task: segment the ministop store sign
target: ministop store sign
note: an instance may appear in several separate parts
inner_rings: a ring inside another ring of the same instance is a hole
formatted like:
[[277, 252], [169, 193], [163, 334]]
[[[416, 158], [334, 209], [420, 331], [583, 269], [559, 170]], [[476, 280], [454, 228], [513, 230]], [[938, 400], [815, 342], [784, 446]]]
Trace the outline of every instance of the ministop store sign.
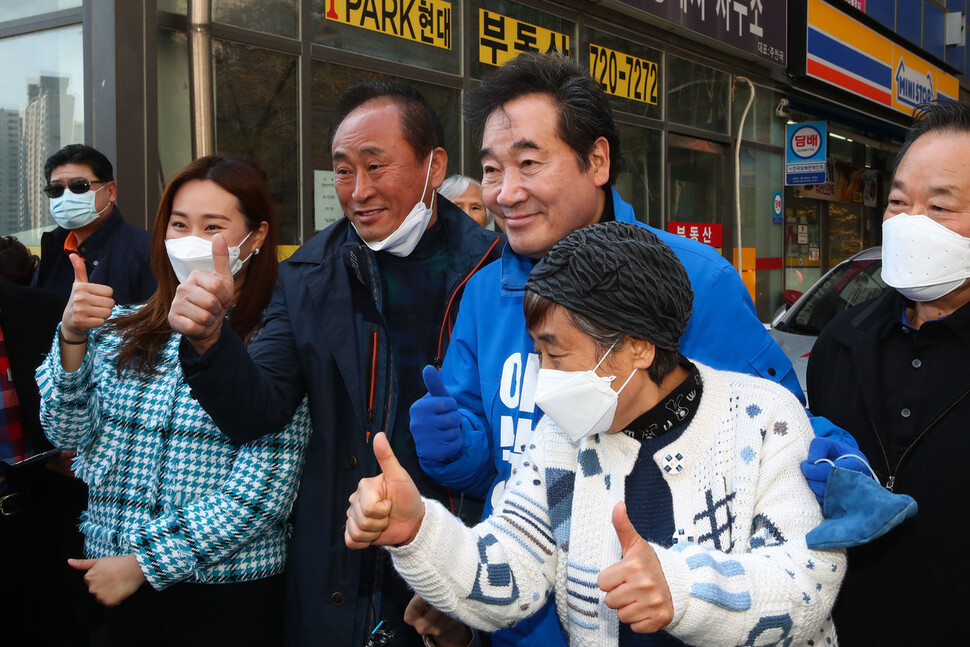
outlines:
[[820, 184], [826, 182], [826, 152], [827, 130], [825, 122], [808, 122], [787, 125], [786, 134], [787, 143], [786, 152], [786, 174], [785, 185], [791, 185]]

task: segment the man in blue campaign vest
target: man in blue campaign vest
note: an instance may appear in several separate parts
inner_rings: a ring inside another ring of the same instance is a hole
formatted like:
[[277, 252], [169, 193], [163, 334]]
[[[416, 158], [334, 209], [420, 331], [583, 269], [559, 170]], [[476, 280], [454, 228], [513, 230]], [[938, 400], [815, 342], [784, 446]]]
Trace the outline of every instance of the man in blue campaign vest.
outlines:
[[[481, 139], [484, 201], [507, 231], [508, 241], [500, 261], [487, 266], [469, 281], [442, 372], [424, 371], [430, 393], [411, 407], [411, 426], [422, 468], [439, 483], [486, 498], [486, 516], [499, 499], [512, 467], [541, 415], [534, 402], [538, 362], [523, 316], [524, 285], [533, 266], [555, 243], [575, 229], [610, 220], [638, 223], [632, 208], [611, 188], [620, 169], [620, 140], [606, 95], [593, 79], [575, 62], [556, 55], [523, 54], [485, 78], [466, 100], [465, 115]], [[676, 254], [686, 267], [694, 291], [693, 314], [681, 343], [683, 354], [716, 368], [755, 374], [782, 384], [802, 399], [802, 391], [788, 359], [767, 333], [738, 274], [714, 248], [663, 231], [653, 230]], [[531, 619], [493, 635], [494, 645], [545, 646], [566, 643], [551, 603]]]

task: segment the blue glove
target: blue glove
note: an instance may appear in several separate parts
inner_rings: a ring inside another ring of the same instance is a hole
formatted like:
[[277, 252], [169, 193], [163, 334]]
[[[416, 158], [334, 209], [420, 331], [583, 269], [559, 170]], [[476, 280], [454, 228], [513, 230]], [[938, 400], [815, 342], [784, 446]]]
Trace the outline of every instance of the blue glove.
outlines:
[[801, 470], [821, 506], [823, 504], [826, 484], [833, 466], [862, 473], [868, 476], [872, 475], [872, 470], [862, 455], [859, 449], [838, 440], [826, 437], [817, 437], [812, 440], [807, 460], [801, 462]]
[[451, 462], [458, 458], [462, 446], [461, 435], [461, 415], [459, 414], [456, 400], [447, 392], [435, 367], [429, 365], [424, 368], [422, 375], [429, 393], [414, 403], [410, 409], [410, 430], [416, 446], [416, 451], [420, 459], [445, 463]]

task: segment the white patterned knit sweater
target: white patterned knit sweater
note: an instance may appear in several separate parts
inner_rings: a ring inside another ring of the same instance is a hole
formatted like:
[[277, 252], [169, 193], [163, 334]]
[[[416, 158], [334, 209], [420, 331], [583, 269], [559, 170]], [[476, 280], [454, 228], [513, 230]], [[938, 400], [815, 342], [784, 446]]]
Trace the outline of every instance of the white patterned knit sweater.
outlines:
[[[806, 547], [804, 535], [822, 521], [820, 509], [799, 469], [813, 434], [803, 408], [787, 390], [767, 380], [698, 365], [704, 386], [698, 410], [682, 436], [653, 455], [671, 490], [675, 528], [674, 546], [667, 549], [653, 543], [672, 595], [675, 616], [666, 631], [690, 645], [833, 645], [837, 643], [830, 613], [847, 563], [843, 551], [812, 551]], [[583, 440], [577, 448], [547, 416], [541, 421], [525, 447], [494, 516], [470, 529], [433, 501], [426, 501], [426, 515], [415, 540], [407, 546], [389, 549], [399, 572], [429, 603], [479, 629], [493, 631], [535, 613], [554, 589], [559, 616], [573, 645], [615, 646], [618, 642], [618, 620], [596, 583], [599, 572], [621, 559], [621, 548], [611, 521], [613, 506], [624, 499], [624, 483], [636, 460], [641, 443], [623, 434], [603, 434]]]
[[[193, 396], [183, 377], [178, 357], [180, 335], [173, 334], [162, 351], [155, 375], [143, 376], [124, 369], [119, 377], [116, 368], [120, 339], [118, 332], [102, 328], [91, 332], [82, 367], [70, 374], [63, 370], [56, 336], [49, 356], [36, 372], [41, 395], [41, 417], [47, 437], [59, 449], [79, 449], [74, 470], [89, 487], [88, 509], [82, 517], [81, 530], [85, 537], [85, 553], [89, 558], [134, 554], [149, 584], [159, 590], [179, 581], [221, 583], [251, 581], [283, 572], [290, 529], [288, 517], [295, 498], [311, 430], [306, 400], [283, 431], [237, 446], [217, 428]], [[114, 315], [130, 311], [115, 307]]]

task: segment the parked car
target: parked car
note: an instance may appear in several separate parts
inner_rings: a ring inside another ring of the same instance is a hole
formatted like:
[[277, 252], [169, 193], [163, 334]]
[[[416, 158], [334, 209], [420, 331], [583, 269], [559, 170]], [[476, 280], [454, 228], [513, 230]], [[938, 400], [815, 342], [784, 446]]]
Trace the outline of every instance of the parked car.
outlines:
[[769, 333], [784, 351], [793, 364], [797, 376], [804, 390], [808, 359], [816, 339], [822, 328], [838, 314], [852, 306], [880, 295], [888, 287], [881, 277], [881, 247], [873, 247], [858, 253], [829, 270], [789, 307], [783, 307], [772, 322]]

